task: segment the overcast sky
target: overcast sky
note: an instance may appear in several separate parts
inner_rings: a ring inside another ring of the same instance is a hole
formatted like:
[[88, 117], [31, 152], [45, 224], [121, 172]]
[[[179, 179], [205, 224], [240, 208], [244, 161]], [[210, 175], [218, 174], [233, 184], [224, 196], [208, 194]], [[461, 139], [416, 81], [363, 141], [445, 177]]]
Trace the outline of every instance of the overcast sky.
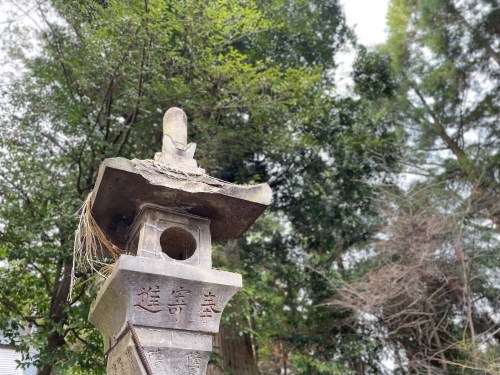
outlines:
[[342, 0], [341, 3], [343, 4], [348, 24], [355, 29], [359, 42], [365, 45], [373, 45], [383, 43], [386, 39], [386, 15], [388, 7], [388, 0]]
[[[372, 46], [386, 42], [387, 37], [386, 28], [386, 16], [389, 0], [340, 0], [341, 4], [343, 5], [348, 25], [354, 29], [358, 38], [358, 42], [366, 46]], [[336, 58], [337, 68], [334, 74], [336, 83], [336, 93], [348, 96], [351, 92], [352, 80], [350, 76], [352, 66], [355, 56], [354, 51], [349, 51], [338, 54]]]

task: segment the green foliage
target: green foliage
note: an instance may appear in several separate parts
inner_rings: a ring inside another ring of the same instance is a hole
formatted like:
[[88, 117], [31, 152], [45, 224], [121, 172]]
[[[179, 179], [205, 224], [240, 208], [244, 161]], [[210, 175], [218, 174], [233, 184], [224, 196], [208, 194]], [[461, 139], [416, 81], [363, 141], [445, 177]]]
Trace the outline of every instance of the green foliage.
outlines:
[[[478, 198], [472, 201], [481, 203], [489, 218], [498, 223], [498, 206], [492, 202], [499, 193], [498, 170], [494, 161], [498, 146], [498, 115], [500, 107], [498, 92], [500, 58], [494, 47], [495, 31], [486, 21], [495, 12], [490, 1], [473, 1], [459, 6], [450, 1], [438, 0], [404, 2], [412, 21], [404, 23], [390, 22], [391, 28], [390, 40], [385, 48], [392, 56], [401, 83], [398, 107], [402, 116], [406, 118], [402, 123], [408, 134], [425, 159], [439, 165], [432, 173], [438, 175], [441, 180], [459, 181], [477, 189]], [[389, 17], [397, 18], [396, 11], [402, 6], [402, 2], [393, 1]], [[403, 38], [403, 44], [394, 41]], [[445, 148], [449, 153], [439, 152]]]
[[[357, 311], [361, 313], [354, 321], [346, 320], [345, 324], [355, 327], [364, 324], [368, 334], [387, 349], [392, 348], [399, 367], [397, 371], [414, 373], [435, 372], [449, 374], [498, 373], [499, 363], [489, 353], [498, 351], [498, 320], [495, 315], [499, 308], [498, 267], [498, 234], [500, 185], [498, 165], [499, 63], [497, 48], [498, 34], [491, 21], [497, 12], [494, 3], [488, 0], [463, 2], [444, 0], [391, 0], [388, 15], [389, 39], [386, 44], [371, 50], [360, 48], [353, 74], [356, 93], [366, 101], [372, 118], [389, 124], [403, 132], [407, 142], [402, 158], [403, 171], [419, 178], [401, 189], [384, 189], [379, 204], [387, 223], [381, 230], [380, 241], [371, 242], [367, 247], [372, 253], [367, 261], [358, 261], [340, 282], [328, 275], [334, 282], [331, 303], [333, 310]], [[400, 285], [406, 292], [396, 294]], [[350, 253], [360, 256], [353, 247]], [[374, 363], [372, 358], [365, 363]]]
[[[396, 137], [391, 119], [384, 114], [372, 118], [369, 100], [335, 98], [331, 80], [335, 51], [351, 39], [337, 1], [252, 1], [224, 0], [79, 1], [57, 0], [18, 3], [34, 9], [40, 22], [39, 54], [16, 52], [27, 70], [2, 90], [0, 207], [0, 255], [3, 261], [0, 329], [10, 335], [18, 349], [36, 348], [40, 352], [32, 359], [45, 375], [52, 370], [64, 373], [102, 373], [104, 366], [98, 334], [85, 320], [96, 289], [89, 274], [81, 274], [73, 303], [67, 301], [70, 280], [72, 242], [78, 208], [92, 188], [100, 162], [107, 157], [150, 158], [161, 147], [161, 118], [167, 107], [181, 106], [189, 116], [189, 137], [198, 143], [197, 160], [210, 174], [235, 183], [269, 182], [275, 194], [272, 208], [235, 247], [225, 245], [234, 255], [217, 257], [221, 266], [241, 272], [246, 280], [245, 290], [234, 300], [239, 309], [233, 315], [239, 325], [237, 334], [252, 336], [262, 363], [274, 361], [276, 345], [282, 348], [280, 359], [303, 373], [332, 373], [359, 369], [358, 355], [377, 357], [370, 340], [363, 338], [363, 331], [334, 325], [337, 318], [347, 315], [319, 306], [331, 294], [327, 279], [312, 269], [327, 267], [330, 276], [342, 279], [343, 273], [332, 268], [349, 247], [369, 239], [378, 218], [373, 206], [373, 183], [381, 181], [397, 162]], [[393, 93], [385, 61], [374, 58], [370, 64], [382, 77], [363, 84], [363, 91]], [[25, 327], [29, 321], [38, 328], [33, 336], [19, 336], [15, 324]], [[388, 79], [381, 86], [377, 79]]]
[[[399, 1], [392, 1], [388, 17], [390, 29], [390, 39], [383, 49], [393, 57], [393, 68], [398, 74], [401, 90], [400, 99], [397, 105], [407, 118], [405, 128], [419, 149], [426, 152], [427, 157], [444, 162], [448, 159], [457, 159], [464, 177], [471, 182], [481, 175], [491, 180], [492, 169], [484, 170], [493, 152], [498, 146], [496, 134], [498, 107], [499, 55], [493, 50], [495, 33], [486, 21], [494, 12], [489, 1], [473, 1], [459, 6], [448, 0]], [[429, 150], [445, 147], [452, 152], [443, 157]], [[475, 16], [478, 11], [483, 17]]]

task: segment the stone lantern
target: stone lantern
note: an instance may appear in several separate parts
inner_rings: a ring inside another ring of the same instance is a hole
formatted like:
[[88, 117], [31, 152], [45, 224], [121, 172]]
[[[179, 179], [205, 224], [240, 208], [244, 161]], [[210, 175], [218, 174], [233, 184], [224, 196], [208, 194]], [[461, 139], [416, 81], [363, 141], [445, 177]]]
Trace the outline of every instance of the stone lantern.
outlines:
[[242, 275], [212, 269], [211, 250], [212, 241], [237, 238], [243, 234], [271, 202], [271, 191], [267, 184], [239, 186], [209, 176], [198, 166], [194, 158], [196, 144], [187, 144], [187, 117], [181, 109], [171, 108], [165, 113], [163, 127], [164, 131], [162, 152], [156, 154], [154, 160], [129, 160], [122, 158], [105, 159], [100, 168], [92, 200], [92, 213], [96, 222], [110, 241], [124, 252], [114, 266], [113, 271], [102, 287], [91, 308], [89, 319], [102, 333], [105, 351], [108, 356], [107, 374], [173, 374], [178, 375], [205, 374], [209, 356], [212, 350], [212, 336], [218, 332], [221, 315], [228, 301], [242, 286]]

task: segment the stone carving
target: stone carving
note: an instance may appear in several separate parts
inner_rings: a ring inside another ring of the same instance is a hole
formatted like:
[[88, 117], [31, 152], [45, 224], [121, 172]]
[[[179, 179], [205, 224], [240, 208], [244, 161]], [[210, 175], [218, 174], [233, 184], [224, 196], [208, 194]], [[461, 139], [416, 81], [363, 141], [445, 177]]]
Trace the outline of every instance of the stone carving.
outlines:
[[168, 309], [170, 314], [172, 314], [176, 316], [176, 322], [180, 321], [179, 320], [179, 317], [184, 307], [186, 307], [186, 298], [187, 294], [191, 294], [191, 291], [186, 289], [182, 286], [180, 286], [177, 290], [173, 290], [172, 293], [174, 299], [173, 303], [168, 304]]
[[111, 372], [113, 375], [117, 375], [126, 374], [130, 373], [132, 362], [130, 358], [131, 357], [118, 357], [114, 362], [111, 367]]
[[137, 295], [141, 300], [137, 303], [133, 305], [140, 308], [141, 308], [151, 313], [157, 313], [161, 311], [159, 308], [159, 301], [160, 295], [159, 297], [160, 290], [158, 285], [153, 289], [150, 285], [147, 290], [144, 287]]
[[166, 112], [163, 119], [163, 144], [161, 153], [155, 154], [155, 159], [158, 163], [176, 168], [181, 168], [193, 172], [204, 173], [203, 169], [197, 167], [197, 163], [194, 158], [194, 154], [196, 149], [196, 143], [191, 143], [187, 144], [187, 116], [181, 109], [173, 107]]
[[165, 373], [164, 369], [165, 367], [165, 362], [161, 352], [160, 353], [160, 349], [156, 350], [158, 351], [148, 352], [148, 356], [150, 361], [152, 370], [155, 375], [164, 375]]
[[217, 308], [213, 298], [217, 297], [211, 293], [213, 292], [209, 292], [208, 294], [204, 294], [204, 303], [201, 304], [202, 308], [199, 312], [199, 316], [203, 319], [202, 320], [203, 323], [207, 323], [208, 319], [209, 319], [213, 318], [214, 314], [220, 314], [221, 310]]
[[242, 286], [241, 275], [212, 269], [211, 252], [212, 241], [239, 237], [263, 211], [270, 202], [271, 194], [268, 185], [240, 186], [224, 182], [209, 176], [197, 164], [194, 158], [196, 144], [187, 142], [187, 116], [178, 108], [171, 108], [165, 113], [163, 126], [164, 130], [162, 152], [155, 154], [155, 160], [131, 161], [121, 158], [106, 159], [101, 166], [92, 199], [92, 214], [108, 239], [125, 252], [114, 265], [112, 273], [105, 282], [91, 308], [89, 319], [103, 334], [105, 350], [108, 355], [107, 374], [134, 375], [205, 375], [212, 346], [212, 335], [218, 332], [221, 315], [228, 301]]
[[199, 352], [189, 352], [187, 356], [187, 371], [189, 375], [199, 375], [200, 373], [201, 363], [203, 359]]

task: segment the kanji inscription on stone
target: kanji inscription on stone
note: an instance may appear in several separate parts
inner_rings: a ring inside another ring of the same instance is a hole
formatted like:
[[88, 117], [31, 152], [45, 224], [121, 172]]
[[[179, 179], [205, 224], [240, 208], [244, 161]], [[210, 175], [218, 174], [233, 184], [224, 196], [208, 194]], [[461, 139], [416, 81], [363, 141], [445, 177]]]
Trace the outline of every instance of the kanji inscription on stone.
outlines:
[[161, 311], [160, 307], [159, 309], [160, 290], [157, 284], [154, 289], [150, 285], [147, 289], [143, 287], [141, 291], [137, 294], [138, 298], [138, 302], [133, 307], [138, 307], [147, 311], [151, 313], [157, 313]]
[[125, 366], [123, 362], [121, 357], [119, 357], [113, 364], [111, 368], [111, 373], [112, 375], [116, 375], [125, 374], [126, 372]]
[[188, 375], [199, 375], [202, 361], [202, 357], [200, 353], [198, 352], [189, 352], [187, 356], [187, 365]]
[[178, 322], [181, 313], [183, 308], [187, 306], [186, 301], [186, 295], [191, 293], [191, 291], [186, 289], [180, 285], [178, 290], [172, 290], [172, 296], [173, 300], [171, 303], [167, 304], [169, 313], [176, 316], [176, 322]]
[[202, 319], [203, 323], [207, 323], [209, 319], [213, 318], [214, 314], [220, 314], [221, 310], [218, 308], [216, 306], [214, 299], [216, 296], [210, 292], [208, 294], [204, 294], [204, 302], [201, 304], [202, 308], [199, 312], [199, 315]]
[[163, 375], [165, 374], [164, 365], [164, 360], [162, 356], [162, 354], [159, 350], [151, 352], [148, 352], [148, 356], [150, 361], [152, 370], [154, 375]]

